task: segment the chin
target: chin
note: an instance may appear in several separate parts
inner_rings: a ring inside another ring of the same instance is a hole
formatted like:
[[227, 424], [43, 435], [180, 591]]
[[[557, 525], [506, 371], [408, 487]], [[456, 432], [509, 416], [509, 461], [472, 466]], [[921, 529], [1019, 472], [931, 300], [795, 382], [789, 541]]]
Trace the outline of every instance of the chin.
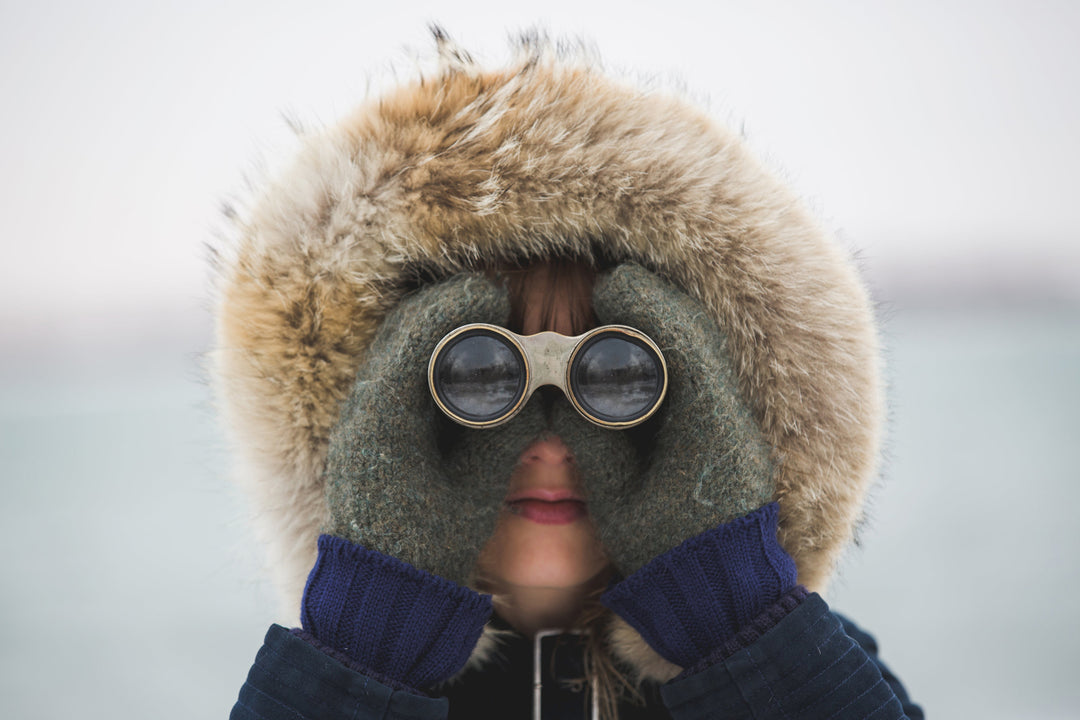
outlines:
[[575, 588], [587, 583], [598, 575], [608, 564], [589, 523], [583, 522], [560, 526], [546, 526], [524, 521], [513, 521], [509, 527], [502, 523], [482, 552], [478, 566], [479, 576], [496, 588], [509, 586], [539, 588]]

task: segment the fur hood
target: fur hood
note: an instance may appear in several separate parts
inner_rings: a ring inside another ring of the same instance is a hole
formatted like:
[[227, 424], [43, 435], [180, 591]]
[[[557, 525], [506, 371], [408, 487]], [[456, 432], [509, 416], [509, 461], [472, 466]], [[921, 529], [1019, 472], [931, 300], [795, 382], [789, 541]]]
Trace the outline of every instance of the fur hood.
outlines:
[[315, 556], [315, 538], [325, 518], [322, 475], [329, 434], [375, 327], [417, 277], [439, 277], [498, 261], [567, 255], [634, 261], [664, 275], [701, 301], [728, 336], [743, 395], [776, 453], [781, 542], [797, 562], [801, 583], [823, 591], [842, 549], [851, 541], [867, 488], [875, 476], [883, 412], [878, 345], [868, 298], [850, 260], [797, 198], [747, 150], [740, 138], [676, 96], [634, 88], [604, 75], [593, 65], [526, 43], [518, 59], [504, 68], [484, 69], [440, 36], [440, 68], [361, 106], [337, 126], [305, 137], [302, 151], [289, 170], [259, 192], [249, 213], [236, 219], [236, 238], [220, 253], [213, 378], [237, 457], [237, 475], [254, 503], [256, 523], [288, 610], [295, 618], [303, 585]]

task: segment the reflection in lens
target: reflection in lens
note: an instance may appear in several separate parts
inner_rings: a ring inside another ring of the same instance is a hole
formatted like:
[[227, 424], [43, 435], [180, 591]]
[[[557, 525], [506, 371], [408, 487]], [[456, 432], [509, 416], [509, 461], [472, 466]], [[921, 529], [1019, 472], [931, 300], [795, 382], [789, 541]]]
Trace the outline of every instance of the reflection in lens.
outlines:
[[469, 334], [453, 342], [440, 352], [434, 371], [435, 388], [441, 400], [455, 413], [470, 421], [479, 422], [494, 420], [510, 411], [524, 390], [525, 367], [519, 355], [506, 341], [496, 336], [485, 334]]
[[623, 336], [602, 336], [588, 344], [578, 355], [572, 373], [572, 386], [578, 400], [588, 412], [603, 420], [611, 422], [627, 422], [642, 416], [650, 410], [656, 402], [662, 389], [663, 379], [659, 360], [649, 348]]

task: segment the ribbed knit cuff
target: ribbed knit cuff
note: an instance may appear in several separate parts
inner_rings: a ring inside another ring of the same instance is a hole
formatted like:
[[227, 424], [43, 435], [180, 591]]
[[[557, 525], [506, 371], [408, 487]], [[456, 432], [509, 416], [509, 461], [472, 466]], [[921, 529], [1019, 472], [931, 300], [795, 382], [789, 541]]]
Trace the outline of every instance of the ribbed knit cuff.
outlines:
[[352, 659], [358, 668], [416, 689], [426, 688], [448, 679], [465, 665], [481, 634], [492, 607], [490, 598], [393, 558], [330, 535], [319, 536], [318, 557], [308, 579], [301, 607], [302, 626], [318, 641]]
[[654, 559], [605, 593], [600, 600], [638, 631], [650, 646], [666, 659], [684, 668], [692, 667], [719, 650], [797, 585], [795, 563], [776, 540], [778, 504], [771, 503], [743, 517], [702, 533]]

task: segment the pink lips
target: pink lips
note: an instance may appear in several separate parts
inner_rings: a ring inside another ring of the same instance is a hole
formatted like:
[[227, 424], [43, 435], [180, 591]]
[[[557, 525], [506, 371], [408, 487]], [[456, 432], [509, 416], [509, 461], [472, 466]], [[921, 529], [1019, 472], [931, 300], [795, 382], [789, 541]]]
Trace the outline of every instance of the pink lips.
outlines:
[[568, 524], [586, 515], [586, 507], [584, 502], [576, 500], [565, 500], [552, 502], [532, 499], [526, 499], [508, 503], [511, 513], [540, 524], [555, 525]]
[[588, 512], [584, 497], [576, 489], [576, 483], [573, 467], [573, 457], [568, 447], [555, 434], [548, 434], [534, 442], [523, 451], [511, 482], [516, 491], [512, 491], [504, 501], [511, 514], [536, 523], [548, 525], [562, 525], [572, 523], [586, 516]]
[[506, 503], [512, 514], [540, 524], [557, 525], [571, 523], [585, 516], [587, 511], [585, 502], [569, 490], [552, 490], [536, 488], [524, 492], [515, 494], [507, 498]]

